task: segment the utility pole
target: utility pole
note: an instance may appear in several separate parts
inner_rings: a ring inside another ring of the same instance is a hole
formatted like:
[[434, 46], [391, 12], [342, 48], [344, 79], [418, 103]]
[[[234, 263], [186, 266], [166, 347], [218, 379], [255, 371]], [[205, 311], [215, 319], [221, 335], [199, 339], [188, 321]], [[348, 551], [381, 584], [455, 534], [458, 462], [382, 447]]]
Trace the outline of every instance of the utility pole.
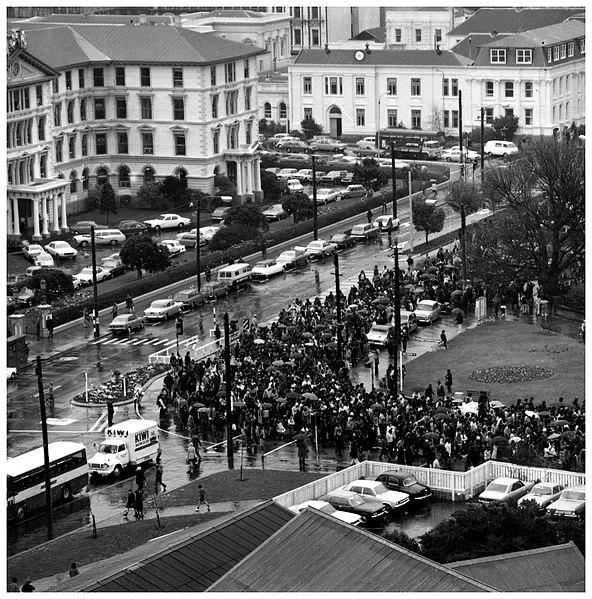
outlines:
[[397, 208], [396, 185], [396, 178], [395, 155], [395, 146], [394, 141], [390, 141], [391, 155], [391, 164], [392, 184], [392, 188], [393, 198], [392, 202], [393, 206], [393, 220], [397, 219]]
[[197, 272], [196, 276], [197, 290], [199, 293], [201, 290], [201, 261], [200, 238], [200, 207], [201, 203], [199, 199], [196, 202], [196, 254]]
[[317, 207], [317, 190], [316, 167], [316, 155], [311, 155], [312, 165], [312, 170], [313, 202], [313, 239], [316, 241], [318, 238], [318, 230]]
[[[399, 356], [400, 334], [401, 323], [400, 306], [400, 294], [399, 271], [398, 264], [399, 260], [398, 245], [396, 242], [394, 250], [394, 259], [395, 277], [394, 281], [395, 291], [395, 351], [394, 355], [395, 381], [397, 381], [399, 376], [399, 366], [398, 362]], [[402, 388], [402, 378], [399, 386]]]
[[484, 139], [485, 117], [485, 108], [482, 106], [480, 109], [480, 116], [481, 120], [480, 127], [480, 152], [481, 156], [480, 157], [481, 171], [480, 175], [481, 179], [481, 184], [483, 187], [484, 177]]
[[227, 458], [229, 471], [234, 469], [233, 442], [232, 419], [231, 391], [232, 377], [231, 371], [230, 356], [230, 345], [229, 316], [227, 312], [224, 315], [224, 341], [225, 345], [224, 349], [225, 371], [226, 403], [226, 426], [227, 448]]
[[335, 281], [336, 289], [336, 307], [337, 329], [337, 359], [339, 363], [342, 358], [342, 333], [341, 310], [341, 298], [340, 283], [339, 262], [339, 258], [337, 252], [334, 255]]
[[98, 303], [97, 280], [97, 272], [95, 242], [95, 233], [94, 226], [91, 226], [90, 233], [91, 231], [91, 243], [92, 265], [93, 296], [94, 304], [94, 315], [93, 319], [94, 329], [94, 337], [99, 339], [100, 335], [99, 316]]
[[458, 102], [459, 124], [459, 132], [460, 154], [461, 177], [464, 181], [465, 177], [465, 155], [463, 138], [462, 119], [462, 92], [459, 88], [458, 95]]
[[408, 194], [409, 212], [409, 255], [411, 255], [413, 248], [413, 236], [414, 230], [413, 219], [412, 196], [412, 175], [410, 170], [408, 176], [409, 196]]
[[466, 216], [464, 204], [461, 204], [461, 248], [462, 256], [463, 278], [463, 290], [466, 286], [467, 278], [466, 249]]
[[49, 541], [53, 538], [52, 508], [51, 491], [51, 480], [48, 441], [48, 435], [45, 404], [42, 372], [41, 357], [37, 355], [36, 362], [36, 373], [38, 380], [38, 387], [40, 406], [43, 445], [44, 465], [45, 496], [46, 502], [47, 528], [47, 535]]

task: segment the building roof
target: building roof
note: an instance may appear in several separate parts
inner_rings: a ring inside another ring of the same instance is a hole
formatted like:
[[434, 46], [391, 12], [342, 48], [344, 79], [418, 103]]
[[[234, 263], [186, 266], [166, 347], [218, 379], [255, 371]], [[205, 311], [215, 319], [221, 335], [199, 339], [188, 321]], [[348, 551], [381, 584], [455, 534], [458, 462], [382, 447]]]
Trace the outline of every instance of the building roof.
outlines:
[[[376, 50], [372, 49], [370, 54], [366, 54], [363, 60], [359, 61], [355, 59], [356, 49], [331, 49], [329, 53], [324, 50], [314, 49], [312, 50], [302, 50], [296, 58], [294, 64], [301, 65], [369, 65], [380, 66], [384, 65], [403, 66], [458, 66], [464, 64], [463, 58], [450, 51], [442, 51], [439, 55], [433, 50]], [[360, 50], [364, 50], [361, 44]]]
[[567, 21], [528, 31], [506, 36], [502, 39], [494, 38], [487, 44], [490, 47], [535, 47], [543, 45], [547, 47], [557, 43], [569, 41], [585, 35], [586, 24], [578, 20]]
[[583, 14], [586, 9], [582, 8], [527, 8], [523, 9], [513, 8], [482, 8], [449, 32], [449, 36], [462, 36], [474, 33], [488, 33], [494, 30], [500, 33], [512, 33], [536, 29], [564, 21], [569, 18]]
[[262, 54], [265, 50], [257, 47], [174, 26], [154, 27], [130, 25], [122, 26], [87, 25], [83, 26], [59, 26], [59, 30], [50, 25], [43, 28], [32, 27], [30, 30], [24, 22], [21, 27], [27, 32], [27, 48], [31, 53], [42, 57], [53, 68], [59, 69], [69, 66], [91, 62], [104, 62], [158, 64], [210, 64]]
[[513, 553], [445, 564], [450, 568], [487, 584], [493, 585], [503, 592], [585, 592], [585, 562], [584, 557], [572, 541], [571, 541], [565, 544]]
[[351, 40], [369, 41], [373, 41], [379, 43], [384, 43], [386, 40], [386, 36], [384, 27], [375, 27], [366, 29], [360, 32], [356, 35], [351, 38]]
[[131, 23], [139, 23], [144, 20], [148, 23], [154, 23], [168, 25], [174, 23], [174, 15], [118, 15], [96, 14], [53, 14], [45, 16], [32, 17], [30, 21], [40, 23], [73, 24], [78, 24], [125, 25]]
[[[471, 60], [475, 60], [478, 55], [480, 47], [481, 47], [492, 41], [491, 33], [480, 34], [472, 34], [464, 38], [457, 44], [451, 48], [451, 51], [462, 56], [466, 57]], [[496, 38], [497, 39], [505, 38], [505, 35], [501, 35]]]
[[332, 516], [307, 507], [302, 513], [288, 523], [210, 587], [207, 592], [425, 592], [491, 592], [495, 589], [403, 548], [371, 533], [342, 522]]
[[185, 592], [190, 591], [203, 592], [222, 575], [248, 555], [271, 535], [295, 517], [294, 513], [269, 499], [249, 510], [234, 514], [222, 522], [218, 521], [204, 530], [203, 526], [193, 527], [181, 535], [180, 539], [166, 535], [161, 539], [156, 539], [128, 553], [130, 557], [125, 562], [122, 555], [109, 560], [104, 568], [99, 561], [95, 568], [61, 584], [59, 590], [64, 592], [81, 591], [108, 592], [142, 591], [149, 592]]
[[252, 11], [253, 10], [245, 10], [239, 9], [235, 10], [229, 9], [220, 9], [216, 10], [213, 10], [203, 15], [206, 18], [239, 18], [260, 19], [269, 15], [269, 13]]

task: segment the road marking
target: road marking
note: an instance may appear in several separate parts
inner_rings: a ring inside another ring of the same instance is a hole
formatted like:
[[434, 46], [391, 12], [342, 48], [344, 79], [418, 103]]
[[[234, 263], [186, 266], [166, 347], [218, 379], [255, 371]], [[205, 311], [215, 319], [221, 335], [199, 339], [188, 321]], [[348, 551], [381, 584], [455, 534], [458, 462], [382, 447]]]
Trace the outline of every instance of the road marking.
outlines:
[[158, 343], [154, 343], [154, 345], [159, 345], [165, 343], [170, 340], [167, 338], [166, 338], [162, 340], [157, 342]]
[[57, 360], [60, 362], [68, 362], [77, 361], [79, 357], [75, 356], [63, 356], [65, 357], [61, 357]]
[[[63, 386], [59, 385], [57, 385], [53, 387], [54, 392], [61, 388]], [[46, 397], [47, 396], [49, 388], [48, 386], [48, 389], [43, 391]], [[37, 393], [33, 396], [35, 397], [39, 397], [39, 393]]]
[[[155, 339], [150, 341], [150, 344], [155, 345], [159, 345], [157, 344], [164, 342], [162, 341], [157, 338]], [[163, 340], [166, 341], [167, 339]]]
[[[62, 426], [66, 426], [73, 423], [78, 421], [75, 419], [69, 419], [51, 418], [47, 418], [45, 422], [49, 425]], [[42, 424], [41, 422], [38, 424]]]
[[103, 420], [106, 422], [107, 420], [107, 411], [105, 410], [99, 417], [95, 422], [92, 427], [90, 427], [88, 432], [93, 432], [97, 431]]
[[138, 340], [132, 343], [133, 346], [143, 344], [149, 342], [149, 339], [140, 339], [142, 340]]

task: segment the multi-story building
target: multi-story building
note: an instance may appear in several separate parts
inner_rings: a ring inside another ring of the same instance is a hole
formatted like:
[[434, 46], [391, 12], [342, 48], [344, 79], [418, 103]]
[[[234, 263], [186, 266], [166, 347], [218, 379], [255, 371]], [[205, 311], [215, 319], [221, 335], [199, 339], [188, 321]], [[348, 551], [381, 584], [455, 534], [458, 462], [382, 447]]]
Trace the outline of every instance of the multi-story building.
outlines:
[[[41, 56], [57, 76], [43, 99], [46, 124], [48, 172], [69, 182], [66, 209], [71, 212], [80, 208], [91, 186], [109, 181], [119, 195], [134, 193], [142, 184], [173, 175], [185, 180], [190, 187], [213, 192], [215, 172], [224, 172], [237, 186], [237, 194], [245, 201], [261, 193], [258, 155], [255, 150], [258, 135], [257, 58], [265, 50], [172, 26], [40, 26], [27, 31], [27, 50], [33, 56]], [[39, 165], [29, 178], [42, 176]], [[14, 151], [27, 151], [19, 145]], [[21, 118], [20, 109], [13, 119]]]
[[386, 43], [389, 48], [401, 50], [426, 50], [439, 48], [443, 50], [449, 49], [447, 35], [454, 25], [454, 9], [446, 7], [390, 8], [386, 12]]

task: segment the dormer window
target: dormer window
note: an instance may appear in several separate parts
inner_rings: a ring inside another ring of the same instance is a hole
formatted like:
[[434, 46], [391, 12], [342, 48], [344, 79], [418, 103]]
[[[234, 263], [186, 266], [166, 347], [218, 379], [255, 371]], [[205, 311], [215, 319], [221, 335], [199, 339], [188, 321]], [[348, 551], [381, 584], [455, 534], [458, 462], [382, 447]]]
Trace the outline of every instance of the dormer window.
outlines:
[[506, 49], [490, 49], [490, 62], [493, 64], [506, 64]]
[[532, 49], [516, 49], [516, 64], [532, 64]]

